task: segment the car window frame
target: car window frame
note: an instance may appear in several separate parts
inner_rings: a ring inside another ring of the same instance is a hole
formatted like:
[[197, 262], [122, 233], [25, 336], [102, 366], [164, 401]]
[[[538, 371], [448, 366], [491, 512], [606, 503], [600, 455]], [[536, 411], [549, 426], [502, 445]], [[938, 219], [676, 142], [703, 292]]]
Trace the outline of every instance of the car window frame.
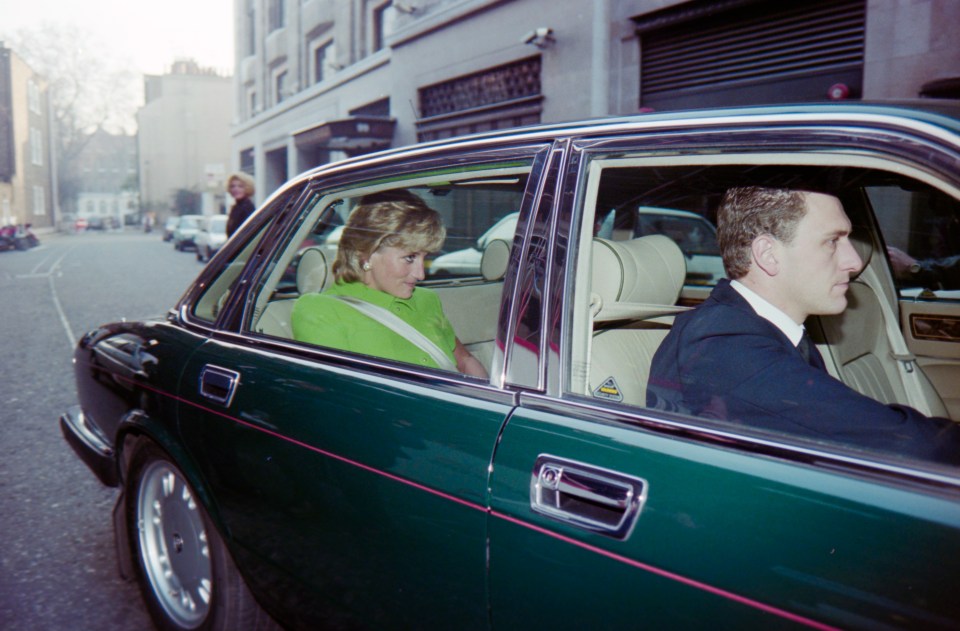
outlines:
[[[587, 232], [584, 209], [591, 166], [598, 156], [641, 155], [643, 160], [660, 160], [669, 165], [707, 163], [728, 164], [734, 155], [749, 159], [777, 156], [770, 164], [809, 164], [811, 155], [822, 154], [826, 160], [838, 160], [846, 152], [852, 166], [904, 172], [960, 200], [960, 173], [932, 168], [938, 164], [949, 164], [950, 152], [937, 147], [939, 160], [923, 160], [930, 155], [917, 151], [917, 139], [899, 130], [888, 132], [891, 137], [905, 144], [889, 151], [882, 140], [886, 134], [874, 129], [869, 130], [870, 140], [862, 143], [842, 130], [825, 126], [810, 131], [817, 142], [811, 143], [806, 131], [791, 138], [777, 130], [738, 129], [713, 130], [718, 143], [698, 130], [672, 135], [668, 146], [658, 145], [660, 134], [575, 139], [565, 178], [563, 200], [569, 208], [563, 215], [569, 222], [573, 242], [567, 250], [563, 294], [563, 317], [547, 335], [561, 338], [564, 347], [559, 359], [560, 380], [557, 389], [550, 388], [543, 397], [526, 398], [528, 402], [554, 410], [572, 405], [581, 414], [592, 406], [603, 410], [599, 415], [658, 432], [676, 433], [728, 446], [793, 460], [809, 461], [811, 457], [836, 462], [839, 466], [883, 472], [898, 478], [950, 486], [960, 485], [960, 472], [949, 467], [917, 460], [895, 461], [878, 453], [834, 444], [827, 445], [798, 436], [776, 434], [749, 427], [734, 428], [729, 424], [602, 400], [571, 390], [570, 379], [579, 372], [572, 366], [574, 347], [574, 322], [583, 305], [573, 288], [583, 281], [583, 273], [576, 264]], [[690, 151], [678, 151], [677, 146], [683, 146]]]
[[[519, 266], [519, 253], [524, 247], [527, 217], [534, 197], [530, 192], [538, 190], [546, 155], [552, 145], [543, 141], [535, 142], [520, 140], [498, 144], [482, 143], [478, 146], [468, 143], [432, 152], [418, 152], [412, 155], [402, 153], [385, 160], [361, 161], [333, 169], [331, 173], [321, 172], [304, 176], [304, 187], [295, 211], [288, 213], [288, 219], [267, 237], [271, 242], [270, 246], [258, 260], [256, 268], [245, 272], [245, 290], [242, 298], [238, 296], [231, 302], [236, 312], [231, 333], [244, 343], [259, 348], [276, 350], [308, 359], [379, 370], [397, 371], [411, 375], [426, 375], [435, 380], [439, 374], [445, 378], [460, 379], [465, 377], [456, 373], [427, 369], [386, 359], [341, 351], [257, 333], [251, 326], [256, 291], [280, 249], [286, 247], [300, 228], [300, 218], [307, 202], [315, 197], [321, 200], [339, 191], [359, 190], [359, 184], [390, 183], [402, 186], [405, 181], [417, 179], [417, 174], [446, 170], [482, 170], [483, 165], [518, 160], [529, 162], [528, 181], [522, 200], [516, 235], [510, 257], [510, 270]], [[504, 317], [513, 318], [513, 288], [516, 278], [508, 272], [504, 280], [503, 297], [496, 327], [495, 353], [489, 380], [477, 383], [498, 388], [504, 385], [501, 376], [507, 328]]]

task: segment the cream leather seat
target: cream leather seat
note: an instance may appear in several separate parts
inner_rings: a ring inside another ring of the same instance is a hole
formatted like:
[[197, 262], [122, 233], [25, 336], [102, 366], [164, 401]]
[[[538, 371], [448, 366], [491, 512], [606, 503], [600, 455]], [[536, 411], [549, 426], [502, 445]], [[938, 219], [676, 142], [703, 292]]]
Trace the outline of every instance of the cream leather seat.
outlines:
[[884, 293], [876, 265], [871, 265], [873, 250], [872, 244], [864, 239], [851, 238], [864, 263], [864, 269], [850, 284], [847, 309], [841, 314], [814, 318], [807, 324], [816, 339], [818, 331], [827, 345], [820, 350], [829, 365], [832, 359], [838, 378], [858, 392], [886, 404], [897, 403], [910, 406], [927, 415], [947, 417], [948, 412], [941, 398], [908, 350], [899, 327], [898, 319], [890, 303], [896, 299]]
[[591, 299], [591, 311], [594, 330], [591, 343], [589, 375], [589, 393], [594, 397], [645, 406], [646, 389], [652, 357], [672, 325], [673, 315], [687, 309], [675, 306], [686, 276], [685, 259], [678, 245], [664, 235], [651, 235], [627, 241], [610, 241], [598, 238], [593, 240]]
[[[311, 247], [301, 253], [297, 269], [297, 287], [299, 295], [323, 291], [332, 283], [332, 276], [324, 254], [319, 248]], [[278, 337], [292, 339], [291, 316], [296, 298], [277, 300], [268, 303], [262, 314], [256, 320], [255, 331]]]

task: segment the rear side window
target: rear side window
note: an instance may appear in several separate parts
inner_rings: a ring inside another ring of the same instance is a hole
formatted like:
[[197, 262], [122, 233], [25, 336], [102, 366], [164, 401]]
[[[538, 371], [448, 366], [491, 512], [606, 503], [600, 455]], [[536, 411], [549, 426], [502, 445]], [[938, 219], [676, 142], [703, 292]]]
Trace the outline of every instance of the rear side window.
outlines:
[[[342, 235], [352, 212], [359, 207], [379, 201], [401, 201], [428, 206], [440, 214], [447, 236], [439, 250], [431, 253], [425, 260], [422, 280], [415, 291], [435, 293], [458, 340], [489, 372], [494, 352], [499, 312], [509, 257], [517, 229], [520, 208], [528, 183], [532, 161], [524, 160], [471, 166], [460, 171], [451, 169], [418, 173], [385, 182], [381, 180], [363, 180], [331, 190], [317, 190], [283, 248], [279, 249], [255, 289], [248, 327], [253, 333], [279, 338], [309, 346], [317, 344], [295, 330], [291, 318], [298, 300], [307, 295], [329, 293], [339, 281], [335, 271]], [[387, 351], [381, 356], [376, 348], [332, 341], [321, 345], [337, 351], [395, 360]]]

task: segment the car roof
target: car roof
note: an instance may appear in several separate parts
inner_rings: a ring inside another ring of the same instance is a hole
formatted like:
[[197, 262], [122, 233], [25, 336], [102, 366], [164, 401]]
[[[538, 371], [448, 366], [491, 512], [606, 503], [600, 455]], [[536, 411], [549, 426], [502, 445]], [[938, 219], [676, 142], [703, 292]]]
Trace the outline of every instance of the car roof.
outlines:
[[[323, 165], [303, 173], [300, 177], [311, 177], [358, 163], [383, 160], [421, 150], [453, 147], [466, 142], [474, 143], [507, 139], [518, 141], [545, 142], [561, 137], [620, 133], [634, 129], [654, 128], [659, 124], [668, 124], [680, 121], [704, 125], [718, 125], [755, 122], [808, 123], [850, 123], [856, 121], [881, 126], [885, 124], [895, 126], [910, 125], [931, 127], [960, 135], [960, 102], [934, 99], [917, 99], [909, 102], [910, 108], [899, 104], [851, 102], [839, 103], [813, 103], [790, 105], [739, 107], [657, 112], [535, 125], [462, 136], [394, 148]], [[949, 111], [957, 117], [949, 116], [937, 111]]]

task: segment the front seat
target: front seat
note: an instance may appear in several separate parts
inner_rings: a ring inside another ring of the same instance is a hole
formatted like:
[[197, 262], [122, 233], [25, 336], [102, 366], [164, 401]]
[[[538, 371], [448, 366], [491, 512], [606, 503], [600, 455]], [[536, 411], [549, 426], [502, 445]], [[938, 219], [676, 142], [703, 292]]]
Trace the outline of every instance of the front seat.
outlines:
[[[876, 265], [870, 265], [874, 248], [869, 240], [852, 236], [852, 241], [864, 263], [863, 271], [849, 284], [847, 309], [839, 315], [819, 316], [819, 328], [826, 346], [820, 349], [826, 361], [833, 360], [839, 378], [851, 388], [882, 403], [908, 405], [929, 416], [949, 417], [946, 406], [908, 349], [899, 327], [899, 323], [887, 296], [881, 289], [882, 285]], [[818, 324], [813, 317], [808, 325], [816, 337]]]
[[594, 330], [591, 342], [589, 377], [590, 394], [594, 397], [642, 406], [646, 405], [646, 387], [653, 356], [672, 325], [673, 315], [687, 309], [675, 306], [686, 276], [685, 259], [680, 247], [664, 235], [650, 235], [627, 241], [613, 241], [597, 238], [593, 241], [591, 299], [591, 310]]

